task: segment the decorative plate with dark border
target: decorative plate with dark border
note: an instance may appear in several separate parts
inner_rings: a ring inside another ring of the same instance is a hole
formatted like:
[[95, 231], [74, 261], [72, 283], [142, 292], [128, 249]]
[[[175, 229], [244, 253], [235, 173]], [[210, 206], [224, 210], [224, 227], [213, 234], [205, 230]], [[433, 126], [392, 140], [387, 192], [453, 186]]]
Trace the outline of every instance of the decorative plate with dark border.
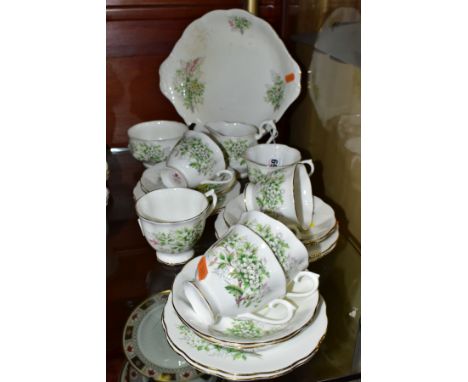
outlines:
[[172, 381], [186, 381], [198, 377], [201, 373], [189, 365], [182, 357], [175, 353], [167, 343], [164, 331], [161, 322], [161, 317], [170, 291], [163, 291], [152, 296], [141, 303], [130, 315], [125, 325], [123, 333], [123, 349], [128, 361], [132, 367], [145, 376], [155, 380]]

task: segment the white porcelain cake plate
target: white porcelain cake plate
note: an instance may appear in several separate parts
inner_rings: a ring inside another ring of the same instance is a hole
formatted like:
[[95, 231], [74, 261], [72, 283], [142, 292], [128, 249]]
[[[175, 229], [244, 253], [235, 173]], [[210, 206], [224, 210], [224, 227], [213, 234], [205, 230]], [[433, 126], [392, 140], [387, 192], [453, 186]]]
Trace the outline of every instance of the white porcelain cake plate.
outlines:
[[163, 324], [169, 344], [193, 366], [206, 373], [233, 380], [246, 380], [274, 378], [291, 371], [309, 360], [317, 351], [325, 335], [328, 323], [326, 313], [326, 308], [324, 300], [320, 298], [313, 321], [297, 335], [286, 341], [269, 347], [249, 350], [237, 349], [219, 346], [205, 340], [198, 336], [189, 328], [180, 321], [171, 302], [171, 295], [164, 309], [163, 318]]
[[125, 325], [123, 335], [123, 349], [128, 361], [135, 370], [147, 377], [157, 380], [185, 381], [197, 377], [200, 373], [189, 365], [186, 361], [173, 351], [166, 341], [164, 331], [161, 324], [161, 318], [164, 306], [169, 295], [169, 291], [164, 291], [153, 296], [144, 301], [132, 312]]
[[292, 58], [281, 40], [271, 26], [265, 21], [243, 10], [233, 9], [212, 11], [191, 23], [185, 30], [168, 57], [161, 65], [159, 70], [161, 91], [174, 105], [178, 113], [187, 124], [219, 121], [242, 122], [258, 126], [264, 121], [269, 120], [278, 121], [290, 104], [296, 99], [300, 92], [301, 71], [298, 65]]
[[[245, 349], [250, 348], [258, 348], [283, 342], [297, 334], [302, 329], [313, 319], [319, 296], [318, 292], [308, 297], [288, 299], [297, 308], [292, 319], [288, 323], [281, 325], [275, 325], [260, 323], [250, 320], [234, 320], [233, 325], [221, 331], [214, 329], [201, 320], [199, 318], [193, 310], [189, 302], [185, 296], [183, 286], [184, 282], [189, 281], [194, 279], [196, 273], [197, 265], [201, 256], [193, 259], [188, 263], [184, 267], [174, 280], [172, 298], [174, 309], [180, 320], [184, 323], [198, 335], [206, 339], [219, 345]], [[282, 307], [275, 310], [270, 310], [268, 314], [268, 318], [279, 318], [285, 313], [281, 311]], [[261, 315], [263, 314], [262, 310], [256, 312]], [[304, 284], [308, 282], [304, 280]]]

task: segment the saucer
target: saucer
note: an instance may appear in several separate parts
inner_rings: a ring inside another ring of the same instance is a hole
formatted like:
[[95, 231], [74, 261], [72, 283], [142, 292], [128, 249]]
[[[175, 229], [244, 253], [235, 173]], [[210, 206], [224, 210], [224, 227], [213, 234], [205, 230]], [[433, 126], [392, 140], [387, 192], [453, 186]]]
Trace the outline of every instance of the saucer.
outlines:
[[165, 291], [154, 295], [143, 302], [132, 312], [125, 325], [123, 333], [123, 350], [131, 366], [141, 374], [146, 377], [157, 380], [164, 380], [183, 381], [192, 379], [200, 374], [197, 370], [193, 369], [185, 360], [178, 355], [174, 353], [165, 340], [165, 336], [161, 323], [161, 316], [170, 291]]
[[[201, 256], [191, 260], [180, 272], [175, 278], [173, 286], [172, 301], [174, 306], [174, 310], [180, 319], [184, 323], [199, 336], [213, 343], [223, 346], [228, 346], [241, 349], [250, 349], [263, 347], [283, 342], [294, 336], [308, 324], [313, 318], [319, 296], [318, 292], [308, 297], [296, 298], [288, 298], [297, 308], [292, 319], [284, 325], [273, 325], [251, 320], [238, 320], [234, 319], [231, 326], [221, 331], [207, 325], [198, 318], [185, 296], [183, 285], [185, 281], [193, 280], [199, 260]], [[271, 310], [267, 318], [279, 318], [283, 314], [281, 308], [277, 310]], [[256, 313], [261, 315], [268, 310], [266, 307], [265, 312], [261, 310]]]
[[288, 340], [270, 347], [255, 349], [236, 349], [217, 345], [200, 338], [188, 327], [182, 323], [175, 312], [170, 296], [164, 310], [162, 322], [168, 342], [175, 351], [183, 356], [191, 365], [204, 372], [227, 379], [238, 380], [264, 379], [278, 377], [291, 371], [309, 360], [317, 351], [325, 335], [328, 322], [326, 312], [326, 306], [324, 300], [320, 298], [315, 316], [311, 323], [295, 336]]
[[135, 202], [143, 196], [145, 195], [145, 193], [141, 187], [141, 184], [139, 180], [133, 190], [133, 197]]
[[317, 243], [309, 244], [305, 244], [309, 254], [309, 263], [317, 260], [332, 252], [336, 246], [339, 236], [339, 230], [338, 225], [336, 227], [326, 239]]
[[236, 181], [234, 185], [228, 192], [224, 193], [217, 194], [217, 203], [216, 208], [213, 212], [217, 212], [225, 208], [226, 204], [228, 203], [240, 194], [241, 186], [240, 182]]
[[224, 210], [221, 210], [218, 215], [216, 219], [214, 224], [215, 230], [215, 235], [217, 239], [221, 238], [226, 233], [229, 228], [223, 217]]
[[[130, 365], [127, 360], [124, 365], [120, 374], [119, 382], [154, 382], [155, 379], [147, 377], [141, 374], [137, 371]], [[190, 382], [215, 382], [217, 379], [217, 377], [204, 374], [199, 377], [190, 380]], [[166, 377], [170, 378], [170, 374]], [[166, 380], [165, 378], [161, 380]]]
[[226, 205], [225, 209], [223, 213], [223, 217], [228, 227], [237, 224], [241, 217], [242, 213], [247, 211], [244, 199], [244, 193], [242, 193], [228, 203]]
[[165, 166], [165, 162], [161, 162], [150, 167], [145, 170], [142, 174], [140, 181], [140, 186], [143, 192], [146, 193], [162, 188], [164, 188], [164, 184], [162, 182], [160, 174], [162, 170]]
[[312, 222], [308, 230], [302, 230], [300, 229], [297, 235], [298, 237], [304, 244], [319, 241], [325, 237], [335, 226], [337, 224], [334, 211], [331, 206], [330, 206], [321, 199], [315, 196], [314, 197], [314, 209], [312, 218]]

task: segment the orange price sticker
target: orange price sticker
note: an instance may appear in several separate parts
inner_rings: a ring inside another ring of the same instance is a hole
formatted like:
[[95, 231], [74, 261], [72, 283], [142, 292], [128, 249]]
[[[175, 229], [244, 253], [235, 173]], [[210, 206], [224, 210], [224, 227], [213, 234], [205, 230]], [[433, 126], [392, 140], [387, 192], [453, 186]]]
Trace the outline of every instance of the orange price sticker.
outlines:
[[294, 72], [293, 74], [292, 72], [285, 75], [285, 82], [288, 83], [293, 82], [295, 78]]
[[208, 273], [208, 267], [207, 269], [206, 259], [204, 255], [200, 260], [197, 266], [197, 276], [199, 281], [205, 279]]

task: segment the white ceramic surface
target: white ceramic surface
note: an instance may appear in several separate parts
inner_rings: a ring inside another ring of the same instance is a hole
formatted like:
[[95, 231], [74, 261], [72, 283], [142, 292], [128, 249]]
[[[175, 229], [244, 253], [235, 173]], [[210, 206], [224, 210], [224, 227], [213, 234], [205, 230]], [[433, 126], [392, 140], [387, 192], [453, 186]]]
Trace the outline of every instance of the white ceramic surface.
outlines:
[[278, 121], [285, 111], [300, 93], [300, 68], [290, 55], [281, 40], [271, 26], [263, 20], [243, 10], [233, 9], [212, 11], [191, 23], [186, 29], [168, 57], [162, 64], [159, 71], [161, 91], [173, 104], [186, 123], [203, 124], [210, 121], [241, 121], [258, 126], [262, 121], [269, 120]]
[[[244, 193], [247, 210], [259, 210], [276, 216], [287, 223], [297, 224], [306, 230], [312, 222], [313, 204], [312, 185], [309, 177], [313, 169], [312, 160], [304, 160], [293, 166], [289, 166], [275, 171], [269, 174], [256, 184], [248, 184], [245, 189]], [[305, 164], [310, 165], [311, 170], [308, 174]]]
[[166, 304], [163, 315], [163, 324], [169, 344], [193, 366], [207, 373], [228, 379], [237, 380], [268, 379], [276, 377], [289, 372], [306, 362], [316, 353], [326, 333], [328, 322], [326, 312], [326, 306], [324, 301], [321, 297], [317, 306], [317, 311], [311, 323], [295, 336], [288, 340], [273, 346], [251, 350], [244, 350], [217, 346], [199, 337], [189, 328], [180, 321], [171, 303]]
[[272, 172], [285, 167], [294, 165], [301, 160], [301, 154], [297, 149], [281, 144], [262, 144], [253, 146], [246, 150], [245, 157], [248, 173], [249, 181], [252, 183], [256, 183]]
[[162, 181], [166, 187], [187, 187], [194, 188], [198, 186], [203, 182], [211, 179], [216, 176], [218, 172], [226, 169], [226, 164], [224, 154], [218, 144], [206, 134], [193, 131], [187, 131], [171, 152], [166, 161], [166, 166], [161, 172]]
[[132, 311], [125, 325], [123, 332], [123, 349], [128, 361], [133, 369], [143, 376], [143, 379], [135, 375], [133, 381], [138, 378], [142, 381], [147, 381], [146, 377], [156, 380], [164, 377], [164, 375], [174, 381], [186, 381], [194, 378], [200, 375], [200, 372], [193, 368], [182, 358], [171, 349], [165, 339], [165, 334], [161, 322], [162, 313], [170, 291], [166, 291], [157, 294], [144, 301]]
[[162, 188], [164, 188], [164, 184], [162, 182], [160, 174], [162, 169], [165, 167], [164, 163], [159, 163], [146, 169], [142, 174], [140, 181], [140, 186], [142, 190], [146, 193]]
[[334, 211], [331, 206], [326, 203], [321, 199], [315, 196], [314, 197], [314, 209], [312, 217], [312, 221], [308, 229], [304, 230], [299, 227], [291, 227], [295, 232], [297, 236], [301, 241], [306, 242], [313, 242], [318, 241], [330, 232], [335, 226], [337, 224]]
[[[162, 189], [150, 192], [139, 199], [136, 203], [136, 210], [140, 227], [143, 235], [151, 246], [156, 250], [157, 259], [166, 264], [182, 264], [194, 256], [193, 247], [203, 233], [206, 219], [215, 208], [217, 201], [216, 195], [212, 189], [205, 194], [187, 188], [174, 188], [172, 189]], [[211, 207], [207, 197], [211, 197]]]
[[242, 193], [226, 204], [226, 206], [222, 215], [223, 218], [228, 227], [228, 228], [238, 223], [243, 212], [247, 212], [245, 201], [244, 193]]
[[[181, 271], [176, 277], [173, 286], [173, 298], [172, 302], [179, 318], [200, 336], [211, 341], [224, 346], [230, 346], [238, 348], [253, 348], [266, 346], [286, 340], [303, 328], [312, 319], [318, 299], [318, 291], [306, 297], [287, 297], [289, 301], [297, 307], [293, 317], [287, 324], [279, 325], [273, 325], [265, 323], [261, 323], [251, 320], [235, 320], [231, 319], [218, 325], [212, 326], [195, 314], [183, 291], [183, 284], [192, 278], [197, 266], [197, 257], [185, 265]], [[302, 293], [311, 289], [311, 281], [303, 279], [288, 290], [293, 293]], [[258, 312], [272, 318], [279, 318], [283, 314], [279, 309], [273, 310], [262, 309]]]
[[216, 210], [214, 211], [219, 211], [225, 208], [226, 204], [230, 202], [232, 200], [239, 195], [240, 195], [241, 185], [238, 181], [236, 181], [233, 187], [229, 191], [225, 193], [221, 193], [217, 194], [218, 199], [217, 201]]
[[339, 237], [339, 229], [337, 226], [326, 239], [318, 243], [314, 244], [305, 244], [308, 251], [309, 257], [309, 262], [316, 261], [332, 252], [336, 245]]
[[183, 135], [189, 128], [182, 123], [170, 121], [148, 121], [134, 125], [128, 130], [129, 142], [129, 148], [135, 159], [143, 162], [146, 166], [150, 166], [162, 162], [166, 159], [170, 152]]
[[[227, 234], [215, 243], [199, 258], [197, 268], [190, 281], [184, 283], [185, 294], [195, 312], [207, 322], [213, 324], [223, 317], [234, 317], [240, 319], [246, 318], [261, 322], [281, 324], [290, 320], [293, 314], [294, 307], [281, 298], [286, 295], [287, 280], [281, 265], [268, 245], [263, 239], [247, 227], [240, 225], [232, 226]], [[285, 312], [281, 319], [271, 319], [252, 313], [268, 305], [272, 309], [278, 305], [283, 305]]]
[[308, 256], [307, 249], [289, 228], [277, 220], [259, 211], [250, 211], [242, 214], [239, 224], [246, 226], [260, 236], [266, 242], [273, 252], [280, 263], [286, 275], [288, 282], [292, 281], [298, 273], [306, 269], [308, 265]]
[[139, 199], [146, 194], [141, 187], [141, 185], [140, 181], [138, 181], [133, 190], [133, 198], [135, 202]]
[[[155, 382], [155, 379], [144, 376], [146, 375], [141, 374], [126, 361], [120, 375], [119, 382]], [[193, 378], [188, 381], [192, 382], [215, 382], [218, 378], [215, 376], [201, 375], [203, 376]]]
[[268, 133], [269, 137], [267, 143], [271, 143], [278, 135], [276, 125], [271, 121], [265, 121], [258, 127], [244, 123], [234, 122], [209, 122], [205, 124], [210, 134], [224, 149], [227, 154], [229, 161], [229, 165], [237, 171], [242, 174], [247, 171], [247, 166], [245, 158], [245, 153], [248, 148], [257, 144], [260, 139]]

